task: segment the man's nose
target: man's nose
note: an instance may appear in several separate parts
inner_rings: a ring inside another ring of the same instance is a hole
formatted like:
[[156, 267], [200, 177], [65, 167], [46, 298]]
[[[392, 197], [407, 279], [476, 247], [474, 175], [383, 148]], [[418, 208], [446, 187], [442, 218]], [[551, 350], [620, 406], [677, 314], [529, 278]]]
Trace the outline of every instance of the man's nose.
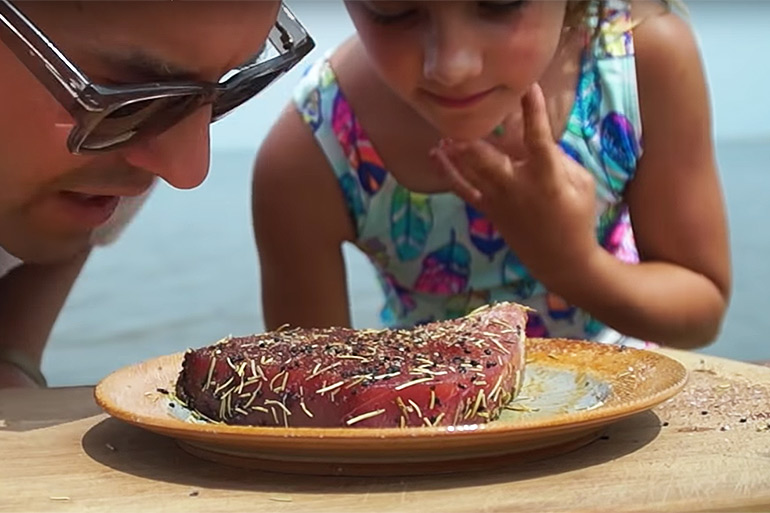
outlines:
[[475, 40], [473, 34], [464, 27], [465, 22], [460, 19], [442, 19], [434, 22], [424, 38], [424, 54], [423, 73], [425, 78], [448, 88], [458, 86], [479, 75], [483, 69], [483, 50]]
[[181, 189], [191, 189], [201, 184], [208, 173], [210, 152], [210, 136], [211, 106], [205, 106], [200, 108], [161, 134], [129, 146], [123, 151], [125, 160], [131, 165], [145, 170], [160, 177], [174, 187]]

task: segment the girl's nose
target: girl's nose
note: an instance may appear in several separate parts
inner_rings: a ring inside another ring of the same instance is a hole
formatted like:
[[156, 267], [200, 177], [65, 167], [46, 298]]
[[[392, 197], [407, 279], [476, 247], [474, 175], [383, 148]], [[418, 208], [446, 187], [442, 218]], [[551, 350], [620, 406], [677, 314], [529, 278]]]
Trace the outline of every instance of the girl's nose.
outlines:
[[424, 45], [424, 55], [423, 72], [425, 78], [448, 88], [455, 87], [479, 75], [483, 68], [483, 52], [476, 39], [467, 26], [467, 22], [463, 21], [462, 17], [455, 16], [435, 20], [426, 35]]

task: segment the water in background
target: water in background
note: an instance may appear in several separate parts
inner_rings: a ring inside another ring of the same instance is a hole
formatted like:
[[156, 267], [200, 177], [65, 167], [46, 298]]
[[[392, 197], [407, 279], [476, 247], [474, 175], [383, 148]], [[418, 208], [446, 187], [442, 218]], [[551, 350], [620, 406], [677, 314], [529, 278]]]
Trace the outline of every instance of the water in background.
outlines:
[[[289, 97], [304, 67], [352, 33], [352, 25], [340, 0], [289, 0], [289, 5], [316, 40], [317, 47], [303, 63], [262, 94], [213, 127], [212, 171], [206, 182], [196, 190], [182, 192], [160, 185], [117, 243], [94, 253], [75, 287], [52, 334], [42, 367], [52, 385], [95, 383], [106, 374], [122, 366], [156, 356], [207, 344], [225, 335], [262, 331], [258, 270], [250, 223], [250, 167], [254, 149]], [[728, 2], [687, 2], [703, 54], [713, 103], [715, 135], [721, 141], [741, 139], [746, 142], [722, 142], [717, 149], [729, 209], [734, 267], [734, 295], [721, 338], [705, 352], [741, 359], [770, 358], [770, 345], [765, 342], [770, 326], [765, 288], [770, 287], [770, 233], [763, 224], [768, 217], [770, 140], [752, 142], [747, 140], [769, 132], [770, 104], [761, 86], [770, 81], [770, 36], [765, 27], [770, 16], [770, 2], [735, 0]], [[356, 327], [376, 326], [380, 295], [371, 266], [354, 248], [346, 248], [353, 320]]]
[[[145, 359], [211, 343], [228, 334], [245, 334], [263, 330], [257, 260], [250, 224], [250, 166], [254, 153], [250, 151], [226, 151], [213, 154], [211, 175], [201, 187], [192, 191], [178, 191], [161, 185], [117, 243], [95, 252], [75, 287], [54, 330], [42, 367], [52, 385], [91, 384], [119, 367]], [[770, 359], [770, 317], [764, 309], [768, 308], [767, 289], [770, 284], [770, 234], [764, 223], [768, 216], [770, 141], [719, 143], [717, 151], [729, 212], [734, 268], [734, 294], [722, 335], [717, 342], [703, 352], [740, 359]], [[371, 265], [353, 248], [346, 248], [353, 320], [356, 327], [376, 326], [381, 297]]]

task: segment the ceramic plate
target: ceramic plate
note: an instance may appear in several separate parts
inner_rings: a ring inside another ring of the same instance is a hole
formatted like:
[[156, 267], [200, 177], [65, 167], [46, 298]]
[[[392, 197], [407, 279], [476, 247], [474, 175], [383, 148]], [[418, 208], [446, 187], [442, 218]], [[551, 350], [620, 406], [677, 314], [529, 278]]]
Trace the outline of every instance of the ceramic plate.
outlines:
[[202, 423], [188, 419], [184, 407], [157, 389], [172, 390], [181, 367], [182, 353], [164, 356], [118, 370], [100, 382], [94, 391], [98, 404], [112, 416], [151, 431], [172, 437], [187, 451], [202, 458], [227, 464], [291, 473], [353, 475], [417, 474], [476, 469], [553, 455], [585, 445], [599, 436], [605, 426], [619, 419], [644, 411], [674, 396], [686, 384], [687, 372], [682, 364], [659, 353], [578, 341], [555, 339], [529, 339], [527, 343], [527, 363], [522, 391], [498, 420], [486, 424], [459, 427], [375, 428], [296, 428], [231, 426], [218, 423]]

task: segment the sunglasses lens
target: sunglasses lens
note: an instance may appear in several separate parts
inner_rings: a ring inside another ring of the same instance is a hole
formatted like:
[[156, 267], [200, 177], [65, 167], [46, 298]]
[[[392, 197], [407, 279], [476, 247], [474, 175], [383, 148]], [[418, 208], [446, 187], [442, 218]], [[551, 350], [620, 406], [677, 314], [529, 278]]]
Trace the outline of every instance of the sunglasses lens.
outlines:
[[256, 77], [245, 80], [224, 92], [217, 99], [212, 107], [212, 119], [215, 121], [227, 114], [234, 109], [254, 97], [283, 74], [284, 70], [275, 70]]
[[97, 124], [93, 126], [81, 145], [82, 150], [89, 151], [102, 151], [120, 146], [138, 137], [146, 137], [160, 133], [193, 112], [201, 104], [199, 96], [190, 94], [138, 100], [127, 103], [113, 110]]

